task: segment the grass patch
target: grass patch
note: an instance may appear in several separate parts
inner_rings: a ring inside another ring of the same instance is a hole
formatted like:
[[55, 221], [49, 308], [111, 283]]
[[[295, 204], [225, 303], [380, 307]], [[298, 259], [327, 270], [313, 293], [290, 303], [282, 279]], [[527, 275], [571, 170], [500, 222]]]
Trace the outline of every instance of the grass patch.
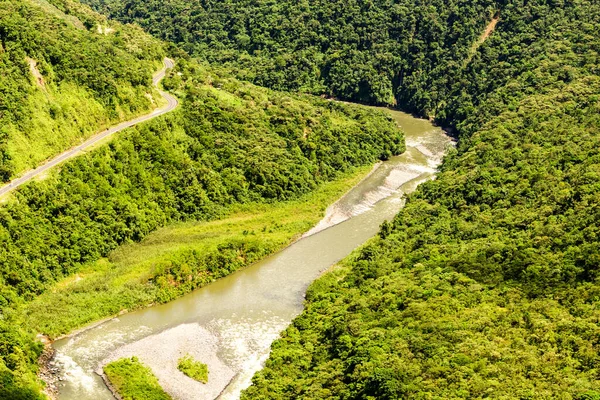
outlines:
[[142, 242], [120, 246], [107, 257], [86, 265], [76, 275], [63, 279], [43, 294], [25, 305], [22, 311], [27, 325], [37, 331], [56, 337], [95, 321], [115, 315], [124, 310], [134, 310], [155, 303], [165, 303], [255, 262], [285, 247], [313, 226], [321, 219], [326, 208], [356, 184], [370, 171], [371, 167], [362, 167], [335, 181], [321, 185], [318, 189], [296, 200], [269, 204], [248, 204], [235, 207], [227, 217], [216, 221], [206, 222], [179, 223], [160, 229], [146, 237]]
[[190, 355], [187, 355], [182, 358], [178, 360], [178, 369], [186, 375], [191, 378], [205, 384], [208, 383], [208, 366], [205, 364], [194, 360]]
[[141, 363], [136, 356], [131, 358], [124, 358], [108, 364], [104, 367], [104, 372], [113, 387], [123, 400], [170, 400], [171, 398], [160, 386], [157, 379], [149, 368]]

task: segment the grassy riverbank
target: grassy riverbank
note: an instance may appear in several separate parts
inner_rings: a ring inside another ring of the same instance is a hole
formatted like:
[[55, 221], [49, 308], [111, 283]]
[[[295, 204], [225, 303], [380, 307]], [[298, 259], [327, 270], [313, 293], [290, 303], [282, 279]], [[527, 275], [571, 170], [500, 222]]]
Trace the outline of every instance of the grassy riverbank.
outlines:
[[[177, 93], [182, 105], [174, 112], [124, 131], [108, 144], [68, 161], [42, 181], [31, 182], [13, 193], [0, 209], [0, 306], [4, 319], [0, 321], [0, 334], [7, 345], [0, 352], [0, 379], [11, 380], [6, 389], [0, 387], [0, 397], [16, 398], [27, 385], [30, 393], [37, 393], [36, 362], [42, 349], [34, 342], [34, 332], [23, 319], [37, 320], [21, 313], [39, 296], [55, 296], [34, 325], [52, 319], [42, 331], [56, 335], [100, 318], [155, 302], [165, 302], [190, 291], [278, 249], [317, 220], [321, 214], [316, 214], [304, 225], [295, 220], [288, 226], [273, 228], [285, 218], [275, 217], [278, 207], [308, 196], [320, 188], [380, 159], [404, 151], [403, 135], [391, 118], [380, 111], [325, 101], [319, 98], [280, 93], [241, 82], [190, 61], [181, 61], [164, 86]], [[216, 232], [197, 232], [198, 238], [208, 238], [197, 245], [173, 243], [172, 251], [146, 253], [134, 261], [121, 261], [119, 246], [127, 246], [125, 253], [140, 249], [133, 244], [155, 237], [157, 241], [170, 240], [170, 230], [162, 231], [165, 236], [154, 236], [158, 230], [171, 226], [188, 242], [197, 221], [216, 221], [262, 208], [269, 218], [240, 227], [236, 234], [219, 236]], [[302, 215], [293, 206], [281, 214]], [[335, 199], [337, 194], [323, 203], [310, 201], [324, 206]]]
[[370, 171], [371, 166], [354, 169], [344, 177], [329, 183], [323, 184], [316, 190], [296, 200], [269, 204], [249, 204], [238, 207], [225, 218], [209, 222], [194, 222], [175, 224], [156, 231], [141, 242], [118, 247], [105, 258], [88, 264], [75, 275], [60, 281], [49, 290], [23, 307], [26, 324], [33, 329], [55, 337], [70, 332], [87, 324], [116, 314], [124, 310], [133, 310], [150, 304], [167, 302], [259, 260], [285, 247], [320, 220], [325, 209], [357, 183]]

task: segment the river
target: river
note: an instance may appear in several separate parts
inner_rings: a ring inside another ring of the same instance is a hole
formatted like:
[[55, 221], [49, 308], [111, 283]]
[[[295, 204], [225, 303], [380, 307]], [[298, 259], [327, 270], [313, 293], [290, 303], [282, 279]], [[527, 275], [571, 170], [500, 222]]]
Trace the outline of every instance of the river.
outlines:
[[[407, 152], [381, 164], [364, 180], [328, 209], [325, 218], [301, 239], [277, 254], [167, 304], [155, 306], [120, 316], [70, 337], [55, 342], [56, 355], [55, 362], [60, 369], [59, 399], [95, 400], [114, 399], [98, 374], [105, 363], [126, 356], [136, 356], [153, 370], [163, 388], [176, 399], [238, 399], [241, 391], [249, 385], [252, 377], [268, 356], [271, 343], [302, 309], [305, 291], [310, 283], [326, 270], [376, 234], [381, 223], [392, 218], [403, 205], [403, 195], [412, 191], [421, 183], [432, 178], [446, 150], [452, 143], [451, 139], [428, 121], [415, 118], [407, 114], [389, 110], [406, 133]], [[205, 385], [188, 378], [177, 370], [177, 359], [188, 353], [209, 366], [209, 383]]]

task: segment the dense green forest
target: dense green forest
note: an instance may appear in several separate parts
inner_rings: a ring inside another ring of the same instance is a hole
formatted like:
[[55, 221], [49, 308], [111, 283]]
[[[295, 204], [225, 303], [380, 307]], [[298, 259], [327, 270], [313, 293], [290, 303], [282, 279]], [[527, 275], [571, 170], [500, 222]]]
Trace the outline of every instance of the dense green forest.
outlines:
[[[460, 139], [458, 149], [447, 157], [436, 180], [423, 185], [394, 220], [383, 225], [379, 236], [309, 288], [306, 309], [273, 345], [272, 355], [243, 396], [247, 399], [554, 398], [585, 400], [600, 398], [600, 310], [599, 241], [600, 212], [600, 6], [595, 0], [405, 1], [223, 1], [85, 0], [118, 21], [134, 22], [196, 56], [224, 67], [239, 78], [276, 89], [327, 95], [375, 104], [397, 104], [455, 129]], [[37, 398], [37, 384], [31, 372], [39, 351], [28, 333], [20, 330], [13, 306], [44, 291], [51, 283], [124, 242], [140, 240], [152, 230], [171, 221], [216, 218], [234, 203], [294, 198], [353, 165], [364, 164], [402, 150], [401, 137], [381, 115], [327, 101], [262, 89], [186, 60], [165, 84], [185, 101], [181, 111], [132, 131], [124, 138], [68, 164], [58, 176], [20, 191], [0, 212], [0, 236], [7, 244], [0, 254], [4, 318], [0, 322], [0, 398]], [[494, 32], [482, 43], [481, 34], [495, 15], [501, 18]]]
[[513, 111], [505, 111], [472, 137], [472, 148], [449, 158], [436, 181], [424, 185], [392, 223], [383, 225], [380, 236], [344, 262], [343, 266], [311, 285], [305, 311], [274, 345], [265, 369], [257, 374], [244, 399], [384, 399], [479, 398], [534, 399], [543, 398], [600, 399], [600, 382], [598, 378], [600, 325], [600, 287], [598, 279], [600, 160], [599, 78], [595, 77], [575, 81], [544, 95], [532, 95]]
[[[0, 398], [36, 398], [36, 381], [32, 374], [40, 349], [32, 340], [31, 333], [17, 327], [23, 323], [16, 307], [42, 293], [58, 280], [75, 273], [84, 265], [103, 256], [120, 244], [139, 241], [157, 228], [177, 221], [214, 219], [226, 214], [231, 206], [253, 202], [273, 202], [294, 199], [317, 188], [320, 184], [340, 177], [355, 166], [368, 165], [404, 150], [403, 136], [390, 116], [382, 112], [310, 97], [276, 92], [238, 81], [210, 68], [182, 59], [177, 68], [163, 83], [183, 101], [179, 110], [136, 128], [106, 145], [66, 163], [59, 172], [42, 181], [32, 183], [16, 192], [13, 199], [0, 208], [0, 304], [4, 317], [0, 322]], [[214, 265], [233, 271], [229, 265]], [[29, 384], [29, 392], [21, 388]]]
[[427, 115], [438, 115], [453, 89], [462, 90], [462, 85], [454, 79], [465, 67], [465, 61], [472, 55], [473, 45], [499, 7], [519, 7], [518, 2], [446, 0], [376, 0], [372, 1], [344, 0], [277, 1], [273, 0], [231, 0], [227, 1], [173, 0], [166, 3], [159, 0], [82, 0], [104, 13], [123, 22], [136, 22], [155, 35], [178, 44], [192, 54], [212, 62], [227, 65], [240, 77], [271, 88], [321, 94], [372, 104], [399, 104], [405, 109]]
[[0, 5], [0, 181], [4, 181], [73, 145], [82, 137], [88, 136], [111, 122], [148, 111], [154, 106], [155, 98], [151, 84], [152, 72], [159, 67], [164, 53], [164, 44], [146, 35], [139, 28], [112, 23], [76, 2], [61, 0], [1, 0]]
[[307, 296], [306, 310], [274, 345], [270, 359], [242, 398], [249, 399], [399, 399], [493, 398], [518, 399], [600, 399], [600, 279], [599, 270], [600, 140], [600, 5], [591, 1], [559, 2], [503, 2], [498, 27], [459, 76], [463, 92], [453, 91], [446, 100], [452, 121], [462, 139], [458, 151], [448, 156], [436, 180], [423, 185], [394, 220], [383, 225], [379, 235], [332, 272], [312, 285]]
[[[209, 61], [227, 64], [240, 76], [267, 86], [323, 94], [372, 103], [394, 103], [454, 128], [461, 139], [458, 150], [446, 159], [438, 179], [421, 187], [394, 221], [383, 226], [379, 237], [310, 288], [306, 310], [274, 345], [271, 357], [244, 396], [248, 399], [272, 398], [309, 399], [485, 398], [543, 398], [600, 399], [599, 286], [598, 220], [600, 95], [600, 6], [594, 1], [402, 2], [280, 2], [269, 1], [173, 2], [168, 6], [133, 0], [102, 0], [94, 5], [120, 20], [134, 21]], [[494, 16], [501, 18], [492, 35], [481, 44], [483, 29]]]

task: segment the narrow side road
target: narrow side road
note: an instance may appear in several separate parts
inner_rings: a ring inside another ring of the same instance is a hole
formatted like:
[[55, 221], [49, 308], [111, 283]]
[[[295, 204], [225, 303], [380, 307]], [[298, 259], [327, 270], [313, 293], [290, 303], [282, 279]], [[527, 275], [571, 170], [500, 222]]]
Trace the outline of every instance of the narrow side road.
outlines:
[[[161, 108], [156, 109], [151, 113], [119, 124], [96, 134], [88, 139], [83, 143], [62, 153], [38, 167], [25, 173], [20, 177], [1, 187], [0, 188], [0, 197], [12, 191], [36, 177], [63, 162], [78, 155], [86, 149], [117, 132], [121, 131], [127, 128], [154, 118], [174, 110], [179, 104], [177, 99], [171, 95], [159, 89], [159, 93], [167, 101], [167, 105]], [[174, 61], [165, 57], [164, 61], [164, 68], [155, 74], [153, 78], [153, 84], [157, 87], [166, 74], [166, 70], [174, 67]]]

